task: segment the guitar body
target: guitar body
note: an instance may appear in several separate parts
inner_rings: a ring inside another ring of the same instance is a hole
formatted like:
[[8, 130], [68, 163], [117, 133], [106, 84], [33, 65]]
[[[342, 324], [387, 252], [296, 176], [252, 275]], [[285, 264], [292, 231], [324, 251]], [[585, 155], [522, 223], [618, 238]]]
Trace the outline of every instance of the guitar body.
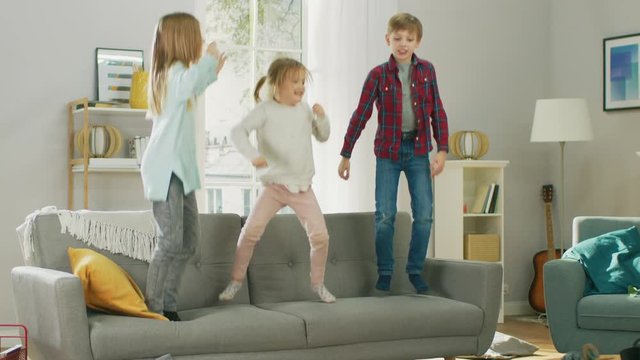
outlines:
[[[543, 250], [536, 253], [533, 258], [534, 278], [530, 287], [528, 296], [529, 304], [536, 312], [545, 313], [546, 311], [544, 296], [543, 267], [545, 263], [549, 260], [548, 250]], [[555, 255], [554, 259], [559, 259], [562, 255], [562, 251], [559, 249], [555, 249]]]
[[546, 312], [544, 292], [543, 266], [548, 261], [561, 258], [562, 250], [555, 248], [553, 234], [552, 216], [551, 211], [552, 205], [553, 185], [544, 185], [542, 188], [542, 195], [545, 207], [546, 233], [547, 249], [538, 252], [533, 256], [534, 278], [530, 287], [528, 300], [531, 307], [536, 311], [542, 313]]

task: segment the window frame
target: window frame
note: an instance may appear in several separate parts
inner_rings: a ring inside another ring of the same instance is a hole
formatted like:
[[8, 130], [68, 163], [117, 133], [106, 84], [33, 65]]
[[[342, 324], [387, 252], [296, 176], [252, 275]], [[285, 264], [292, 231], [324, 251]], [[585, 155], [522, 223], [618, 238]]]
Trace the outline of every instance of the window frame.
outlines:
[[[250, 54], [250, 78], [254, 82], [248, 85], [252, 94], [256, 79], [256, 73], [259, 66], [257, 59], [257, 53], [262, 52], [276, 52], [295, 53], [300, 54], [300, 58], [303, 63], [306, 63], [308, 51], [308, 0], [300, 0], [301, 5], [300, 24], [300, 49], [294, 49], [274, 47], [256, 46], [257, 38], [258, 17], [254, 15], [258, 13], [258, 2], [261, 0], [245, 0], [251, 2], [250, 9], [250, 41], [249, 45], [228, 44], [227, 49], [237, 51], [248, 51]], [[250, 181], [214, 181], [208, 180], [206, 175], [207, 163], [208, 139], [202, 144], [204, 156], [201, 157], [199, 166], [202, 170], [203, 196], [205, 206], [203, 210], [208, 213], [216, 212], [215, 205], [215, 199], [209, 199], [211, 192], [209, 190], [231, 187], [239, 188], [242, 195], [242, 216], [248, 215], [245, 203], [245, 189], [250, 190], [250, 201], [249, 212], [253, 207], [259, 194], [259, 190], [262, 185], [257, 176], [257, 172], [255, 167], [251, 166], [251, 170]], [[202, 113], [201, 126], [203, 138], [208, 135], [207, 129], [207, 107], [203, 105], [201, 113]], [[210, 0], [204, 0], [201, 4], [201, 24], [205, 30], [208, 26], [207, 22], [206, 5]], [[290, 213], [291, 211], [285, 207], [282, 212]], [[255, 145], [255, 133], [251, 140]], [[204, 93], [202, 98], [207, 97]]]

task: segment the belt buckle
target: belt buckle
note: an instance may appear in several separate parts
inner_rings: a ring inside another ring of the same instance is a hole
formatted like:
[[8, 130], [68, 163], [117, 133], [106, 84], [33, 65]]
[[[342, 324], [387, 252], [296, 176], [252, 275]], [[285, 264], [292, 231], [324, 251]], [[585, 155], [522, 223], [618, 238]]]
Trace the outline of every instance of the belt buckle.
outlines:
[[402, 140], [413, 140], [415, 138], [416, 134], [415, 130], [410, 132], [403, 132], [402, 135]]

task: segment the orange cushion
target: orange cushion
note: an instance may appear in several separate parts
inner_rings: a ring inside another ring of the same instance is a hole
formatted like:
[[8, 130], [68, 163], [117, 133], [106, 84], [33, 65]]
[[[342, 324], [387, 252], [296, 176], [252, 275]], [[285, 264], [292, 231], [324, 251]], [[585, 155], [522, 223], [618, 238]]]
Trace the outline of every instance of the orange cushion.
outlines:
[[130, 275], [114, 262], [107, 257], [95, 251], [85, 248], [73, 248], [69, 247], [68, 254], [73, 274], [79, 277], [83, 285], [85, 302], [89, 308], [111, 313], [163, 320], [168, 320], [165, 316], [150, 311], [144, 301], [144, 297], [141, 291]]

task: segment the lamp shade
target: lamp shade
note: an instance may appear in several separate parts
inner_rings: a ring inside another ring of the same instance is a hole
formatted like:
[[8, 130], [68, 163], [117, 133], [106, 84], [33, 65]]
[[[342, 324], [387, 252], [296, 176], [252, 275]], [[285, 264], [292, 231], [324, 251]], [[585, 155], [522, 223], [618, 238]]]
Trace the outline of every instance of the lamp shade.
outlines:
[[579, 141], [588, 141], [593, 139], [593, 135], [590, 117], [585, 99], [539, 99], [536, 103], [535, 111], [530, 140], [532, 142], [556, 142]]

